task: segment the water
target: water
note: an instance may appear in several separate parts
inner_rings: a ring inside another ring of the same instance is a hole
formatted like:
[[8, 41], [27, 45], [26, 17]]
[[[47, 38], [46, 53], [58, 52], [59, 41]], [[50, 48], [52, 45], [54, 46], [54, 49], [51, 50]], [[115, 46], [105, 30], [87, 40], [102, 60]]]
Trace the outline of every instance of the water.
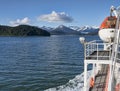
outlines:
[[[79, 39], [80, 36], [71, 35], [67, 36], [61, 36], [63, 35], [56, 36], [54, 35], [50, 37], [0, 37], [0, 86], [0, 91], [43, 91], [47, 89], [52, 91], [51, 88], [55, 89], [56, 88], [60, 86], [65, 86], [78, 78], [80, 78], [84, 75], [80, 75], [83, 71], [83, 46], [80, 44]], [[86, 38], [87, 42], [88, 40], [99, 39], [98, 36], [83, 36]]]

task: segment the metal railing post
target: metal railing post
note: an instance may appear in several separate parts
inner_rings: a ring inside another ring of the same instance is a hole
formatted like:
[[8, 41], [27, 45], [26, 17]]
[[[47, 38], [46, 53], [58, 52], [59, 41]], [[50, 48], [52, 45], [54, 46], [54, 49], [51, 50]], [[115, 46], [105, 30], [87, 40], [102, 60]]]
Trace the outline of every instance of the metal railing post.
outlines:
[[97, 62], [98, 60], [98, 42], [97, 44]]

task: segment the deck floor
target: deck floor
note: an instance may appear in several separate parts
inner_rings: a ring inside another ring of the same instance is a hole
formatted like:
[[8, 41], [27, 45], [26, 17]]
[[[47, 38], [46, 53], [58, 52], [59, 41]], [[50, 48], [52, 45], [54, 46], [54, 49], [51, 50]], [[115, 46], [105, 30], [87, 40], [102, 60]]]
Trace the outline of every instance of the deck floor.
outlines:
[[104, 64], [102, 64], [102, 68], [101, 69], [95, 77], [95, 83], [93, 89], [90, 91], [104, 91], [106, 85], [106, 81], [108, 69], [108, 65]]
[[[104, 91], [105, 90], [106, 82], [107, 75], [108, 71], [108, 64], [101, 64], [102, 68], [101, 66], [101, 70], [98, 71], [98, 73], [95, 77], [95, 82], [94, 86], [91, 91]], [[108, 51], [97, 51], [99, 52], [95, 51], [89, 56], [85, 58], [88, 60], [109, 60], [109, 58], [110, 52]]]
[[109, 60], [109, 58], [110, 52], [108, 51], [97, 51], [99, 52], [95, 51], [89, 56], [85, 58], [88, 60]]

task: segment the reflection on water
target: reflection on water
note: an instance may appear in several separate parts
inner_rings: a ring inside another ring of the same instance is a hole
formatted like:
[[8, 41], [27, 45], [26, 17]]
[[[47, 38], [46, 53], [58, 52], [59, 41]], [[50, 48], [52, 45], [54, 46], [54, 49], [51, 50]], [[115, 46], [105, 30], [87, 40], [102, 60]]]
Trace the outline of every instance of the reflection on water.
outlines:
[[[77, 74], [79, 74], [83, 72], [83, 47], [79, 42], [79, 38], [80, 36], [71, 35], [67, 36], [54, 36], [56, 35], [49, 37], [0, 37], [0, 86], [0, 90], [3, 91], [42, 91], [48, 88], [54, 87], [67, 83], [70, 79], [74, 78]], [[87, 40], [91, 40], [94, 38], [99, 38], [96, 36], [85, 36]]]

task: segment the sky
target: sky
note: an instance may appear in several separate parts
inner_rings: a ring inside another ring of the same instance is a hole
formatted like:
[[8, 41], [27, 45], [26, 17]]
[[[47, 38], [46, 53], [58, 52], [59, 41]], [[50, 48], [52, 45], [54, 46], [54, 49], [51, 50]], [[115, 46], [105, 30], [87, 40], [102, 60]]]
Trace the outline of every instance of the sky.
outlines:
[[42, 26], [55, 27], [60, 26], [58, 25], [75, 26], [86, 26], [84, 25], [93, 26], [99, 26], [103, 20], [106, 16], [109, 16], [110, 12], [110, 8], [112, 5], [116, 7], [120, 6], [120, 0], [0, 0], [0, 25], [16, 26], [21, 24], [25, 24], [42, 27]]

